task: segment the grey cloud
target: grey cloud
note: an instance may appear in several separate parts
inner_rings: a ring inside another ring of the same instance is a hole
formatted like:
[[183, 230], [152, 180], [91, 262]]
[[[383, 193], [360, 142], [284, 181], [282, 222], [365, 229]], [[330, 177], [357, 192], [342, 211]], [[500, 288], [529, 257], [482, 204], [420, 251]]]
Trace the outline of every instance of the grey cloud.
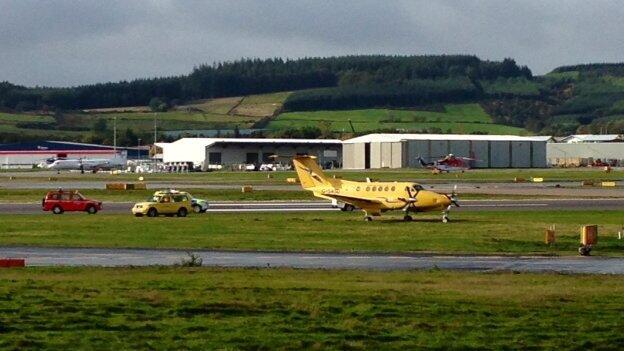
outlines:
[[621, 21], [624, 9], [617, 1], [600, 0], [591, 2], [571, 0], [549, 1], [441, 1], [407, 0], [384, 1], [360, 0], [330, 1], [323, 0], [207, 1], [146, 0], [142, 1], [70, 1], [0, 0], [0, 79], [27, 85], [69, 85], [188, 73], [194, 65], [244, 57], [295, 57], [353, 54], [425, 54], [460, 53], [475, 54], [484, 59], [515, 58], [519, 64], [527, 64], [535, 73], [544, 73], [559, 65], [586, 62], [621, 61], [624, 53], [620, 40], [624, 25]]

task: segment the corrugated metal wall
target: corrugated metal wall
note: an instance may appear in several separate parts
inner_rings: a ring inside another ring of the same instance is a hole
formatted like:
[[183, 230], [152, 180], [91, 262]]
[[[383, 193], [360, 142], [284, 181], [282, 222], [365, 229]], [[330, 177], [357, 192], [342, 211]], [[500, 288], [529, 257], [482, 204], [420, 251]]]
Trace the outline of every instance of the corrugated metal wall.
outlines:
[[402, 168], [407, 166], [403, 164], [403, 144], [400, 142], [393, 142], [395, 143], [390, 143], [391, 149], [390, 153], [391, 155], [391, 162], [390, 167], [393, 168]]
[[586, 164], [596, 159], [607, 160], [616, 160], [620, 165], [624, 165], [624, 143], [547, 143], [546, 148], [546, 157], [550, 165], [554, 165], [577, 164], [577, 163]]
[[343, 168], [348, 169], [365, 169], [365, 143], [357, 143], [353, 144], [343, 144]]
[[373, 168], [381, 168], [382, 166], [382, 143], [380, 142], [374, 142], [370, 143], [370, 167]]
[[408, 167], [412, 167], [416, 168], [421, 166], [417, 160], [417, 157], [423, 157], [426, 161], [430, 157], [429, 152], [429, 141], [425, 140], [411, 140], [406, 142], [407, 146], [406, 147], [407, 151], [405, 156], [408, 158], [406, 163]]
[[475, 158], [475, 161], [473, 161], [473, 166], [479, 168], [489, 168], [489, 141], [472, 141], [472, 155], [469, 157]]
[[454, 141], [449, 141], [450, 145], [450, 152], [448, 153], [451, 153], [458, 157], [471, 157], [470, 154], [470, 147], [471, 142], [469, 141], [463, 141], [452, 140]]
[[445, 156], [449, 153], [449, 141], [445, 140], [431, 140], [430, 143], [429, 152], [428, 157], [431, 158], [436, 159]]
[[532, 142], [532, 167], [537, 168], [543, 168], [547, 167], [547, 151], [548, 143], [542, 142]]
[[511, 144], [511, 167], [516, 168], [527, 168], [531, 167], [531, 142], [527, 141], [512, 141]]
[[[421, 167], [417, 160], [419, 156], [430, 163], [451, 153], [459, 157], [475, 158], [471, 166], [478, 168], [507, 168], [512, 167], [517, 168], [546, 167], [546, 142], [515, 141], [511, 142], [507, 141], [435, 140], [409, 140], [401, 142], [372, 142], [370, 146], [370, 168], [388, 168]], [[352, 160], [358, 152], [354, 149], [359, 146], [360, 152], [364, 154], [364, 143], [344, 144], [344, 168], [363, 169], [364, 161], [364, 156], [361, 156], [360, 168]]]
[[490, 160], [489, 165], [490, 168], [506, 168], [510, 167], [511, 163], [510, 156], [511, 153], [510, 144], [508, 141], [490, 141], [489, 156]]

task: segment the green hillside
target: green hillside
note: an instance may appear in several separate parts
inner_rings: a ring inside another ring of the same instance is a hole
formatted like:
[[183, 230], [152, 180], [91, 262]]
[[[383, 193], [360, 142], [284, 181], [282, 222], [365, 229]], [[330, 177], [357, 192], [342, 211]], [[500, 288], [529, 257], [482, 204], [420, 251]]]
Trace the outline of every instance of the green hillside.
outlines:
[[283, 102], [290, 93], [286, 92], [278, 93], [226, 98], [199, 100], [176, 106], [165, 112], [151, 112], [148, 106], [108, 108], [42, 113], [31, 112], [27, 113], [0, 113], [0, 142], [10, 142], [47, 139], [105, 143], [112, 143], [114, 121], [116, 121], [120, 144], [134, 145], [139, 137], [151, 141], [155, 121], [159, 131], [192, 130], [228, 130], [252, 128], [257, 123], [276, 114], [281, 108]]
[[112, 143], [112, 124], [116, 117], [121, 143], [133, 144], [138, 138], [151, 139], [155, 119], [159, 131], [177, 131], [181, 136], [188, 131], [193, 135], [226, 130], [225, 134], [234, 134], [237, 129], [257, 129], [255, 136], [278, 137], [342, 137], [346, 133], [384, 132], [534, 134], [562, 136], [577, 133], [624, 133], [624, 64], [591, 64], [560, 67], [543, 76], [534, 76], [526, 66], [519, 66], [511, 57], [500, 61], [483, 61], [474, 56], [352, 56], [290, 60], [242, 60], [196, 68], [191, 74], [184, 76], [99, 84], [69, 88], [29, 88], [0, 81], [0, 143], [41, 139], [53, 139]]
[[315, 111], [282, 113], [269, 123], [268, 128], [275, 131], [281, 129], [311, 127], [328, 128], [334, 132], [353, 132], [349, 123], [350, 120], [356, 133], [376, 131], [421, 132], [444, 133], [477, 133], [500, 134], [527, 134], [526, 129], [496, 124], [492, 123], [492, 118], [486, 114], [479, 104], [450, 104], [433, 111], [417, 110], [375, 109], [336, 111]]

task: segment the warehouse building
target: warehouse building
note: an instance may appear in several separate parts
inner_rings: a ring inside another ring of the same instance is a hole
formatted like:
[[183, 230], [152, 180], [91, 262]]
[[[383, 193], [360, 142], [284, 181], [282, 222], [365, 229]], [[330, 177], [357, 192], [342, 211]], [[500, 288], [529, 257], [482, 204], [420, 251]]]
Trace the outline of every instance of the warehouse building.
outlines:
[[552, 137], [544, 136], [527, 137], [508, 135], [468, 135], [446, 134], [371, 134], [343, 141], [343, 168], [348, 169], [389, 168], [421, 167], [418, 161], [418, 157], [428, 160], [436, 160], [452, 153], [456, 156], [473, 158], [472, 167], [477, 168], [523, 168], [546, 167], [546, 143]]
[[[164, 166], [175, 167], [182, 166], [189, 169], [199, 169], [203, 170], [216, 169], [230, 166], [272, 164], [274, 160], [271, 156], [275, 155], [287, 158], [297, 155], [312, 155], [317, 157], [319, 163], [325, 167], [340, 167], [342, 162], [342, 144], [340, 140], [332, 139], [273, 139], [239, 138], [183, 138], [171, 143], [156, 143], [157, 147], [162, 148], [162, 155]], [[285, 163], [290, 161], [277, 159]]]
[[602, 164], [606, 163], [612, 166], [624, 166], [624, 136], [615, 134], [607, 135], [572, 135], [562, 139], [558, 142], [552, 142], [547, 144], [547, 161], [550, 166], [565, 167], [575, 167]]
[[28, 142], [20, 143], [0, 144], [0, 168], [4, 169], [27, 168], [32, 168], [51, 158], [64, 158], [73, 159], [77, 158], [92, 159], [110, 159], [116, 161], [113, 163], [125, 164], [129, 151], [125, 148], [116, 148], [111, 146], [61, 141], [39, 141], [37, 142]]
[[624, 136], [617, 134], [597, 134], [599, 135], [591, 134], [578, 134], [576, 135], [571, 135], [560, 139], [558, 142], [563, 143], [605, 143], [620, 142], [624, 142]]

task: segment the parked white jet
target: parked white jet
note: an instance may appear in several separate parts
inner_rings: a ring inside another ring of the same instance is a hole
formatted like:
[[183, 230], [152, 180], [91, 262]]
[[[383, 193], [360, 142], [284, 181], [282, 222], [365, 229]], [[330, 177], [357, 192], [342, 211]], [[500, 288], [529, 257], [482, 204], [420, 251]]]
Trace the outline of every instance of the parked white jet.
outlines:
[[58, 158], [48, 160], [40, 165], [44, 168], [60, 171], [63, 170], [80, 170], [81, 172], [88, 171], [96, 172], [100, 170], [108, 170], [121, 167], [122, 165], [114, 162], [110, 159], [92, 159], [80, 158], [76, 159]]

